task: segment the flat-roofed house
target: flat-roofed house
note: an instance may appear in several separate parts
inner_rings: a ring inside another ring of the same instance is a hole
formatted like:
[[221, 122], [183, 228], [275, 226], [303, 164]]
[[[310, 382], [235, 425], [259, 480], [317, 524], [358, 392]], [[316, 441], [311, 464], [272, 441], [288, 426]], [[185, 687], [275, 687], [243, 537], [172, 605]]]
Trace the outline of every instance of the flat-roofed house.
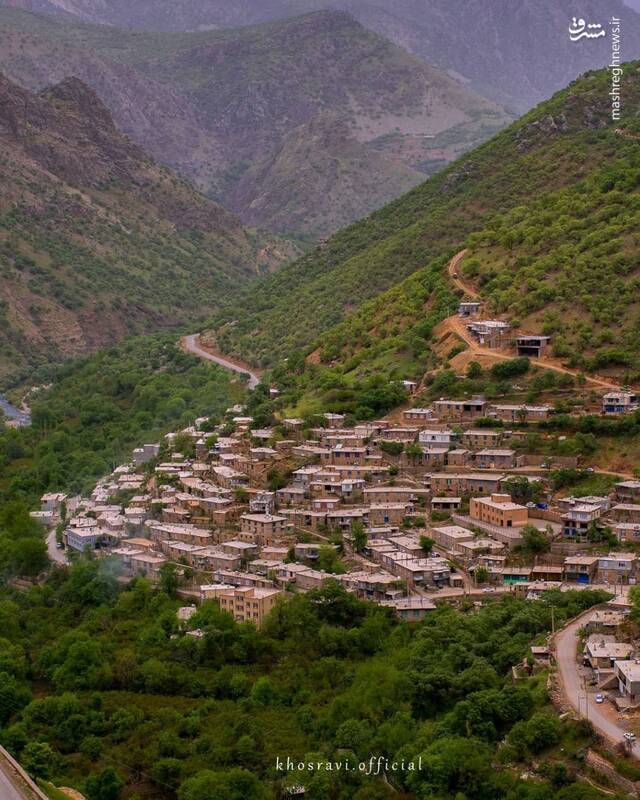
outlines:
[[433, 528], [431, 534], [435, 542], [450, 551], [455, 551], [461, 542], [470, 541], [474, 539], [474, 532], [457, 525], [451, 525], [449, 526], [441, 526]]
[[203, 594], [208, 598], [214, 597], [218, 599], [221, 610], [226, 611], [232, 615], [237, 622], [252, 622], [256, 627], [260, 627], [282, 593], [279, 589], [272, 588], [243, 586], [230, 588], [218, 589], [211, 592], [208, 587], [202, 587]]
[[634, 646], [630, 643], [611, 641], [615, 637], [595, 634], [590, 636], [585, 643], [584, 652], [584, 656], [585, 660], [593, 670], [597, 672], [599, 678], [604, 677], [608, 673], [613, 673], [616, 661], [629, 660], [634, 652]]
[[620, 543], [627, 543], [625, 542], [635, 543], [640, 542], [640, 523], [622, 522], [618, 522], [612, 527], [617, 538]]
[[383, 600], [379, 604], [392, 609], [397, 617], [407, 622], [418, 622], [424, 620], [426, 615], [436, 610], [437, 606], [433, 601], [422, 595], [412, 594], [407, 597], [402, 597], [391, 600]]
[[620, 628], [625, 622], [627, 617], [621, 610], [606, 609], [598, 609], [593, 612], [583, 626], [588, 634], [595, 633], [599, 633], [610, 634], [616, 636]]
[[502, 441], [504, 435], [503, 431], [480, 428], [466, 430], [462, 435], [462, 443], [468, 446], [476, 448], [488, 448], [497, 447]]
[[[244, 541], [253, 541], [260, 546], [274, 543], [283, 537], [293, 532], [293, 527], [288, 517], [279, 515], [257, 514], [244, 514], [240, 517], [241, 529], [240, 534], [238, 538]], [[252, 538], [247, 539], [247, 535]]]
[[492, 404], [489, 410], [489, 415], [507, 422], [533, 422], [548, 419], [553, 412], [553, 407], [549, 405], [511, 404]]
[[636, 660], [616, 660], [614, 668], [615, 675], [618, 681], [618, 687], [621, 694], [634, 704], [640, 701], [640, 663]]
[[491, 348], [497, 348], [507, 343], [507, 336], [511, 326], [508, 322], [497, 320], [479, 320], [467, 324], [467, 328], [474, 338], [483, 346]]
[[475, 453], [475, 462], [478, 467], [489, 469], [509, 469], [516, 466], [516, 452], [510, 449], [488, 448], [479, 451]]
[[569, 510], [561, 515], [562, 523], [562, 532], [564, 537], [579, 540], [585, 539], [590, 529], [597, 521], [601, 516], [602, 512], [599, 507], [587, 504], [577, 504]]
[[540, 358], [548, 346], [550, 341], [550, 336], [544, 335], [530, 335], [522, 334], [516, 336], [515, 340], [516, 348], [518, 355], [536, 358]]
[[623, 414], [638, 408], [638, 396], [633, 392], [621, 390], [604, 393], [602, 404], [602, 414]]
[[618, 584], [628, 584], [632, 578], [635, 578], [637, 563], [637, 557], [635, 553], [610, 553], [605, 556], [600, 556], [598, 563], [598, 580], [605, 583]]
[[462, 497], [446, 496], [441, 497], [433, 497], [431, 500], [431, 507], [432, 511], [452, 512], [457, 510], [461, 507], [462, 501]]
[[505, 475], [490, 475], [482, 473], [446, 473], [435, 473], [430, 476], [431, 491], [436, 495], [441, 496], [450, 494], [459, 495], [465, 494], [476, 495], [492, 494], [498, 492], [500, 486], [500, 482], [504, 479]]
[[622, 503], [634, 503], [640, 501], [640, 480], [627, 480], [615, 484], [615, 494], [618, 501]]
[[611, 509], [611, 515], [615, 520], [636, 523], [640, 523], [640, 504], [630, 503], [621, 503], [614, 505]]
[[431, 445], [446, 446], [448, 447], [453, 446], [459, 434], [449, 429], [443, 429], [439, 430], [433, 429], [424, 429], [419, 432], [418, 437], [420, 444], [431, 446]]
[[458, 309], [458, 313], [461, 318], [477, 317], [483, 304], [479, 301], [460, 301]]
[[469, 399], [461, 400], [457, 400], [442, 398], [433, 402], [433, 408], [435, 416], [439, 419], [450, 420], [468, 420], [484, 416], [488, 405], [487, 400], [483, 397], [477, 396]]
[[508, 494], [495, 493], [488, 497], [471, 497], [470, 502], [470, 515], [472, 519], [476, 519], [498, 527], [522, 527], [528, 523], [528, 509], [524, 506], [514, 503]]
[[587, 583], [593, 583], [597, 571], [599, 558], [598, 556], [582, 555], [566, 557], [564, 561], [564, 576], [566, 581], [586, 584]]

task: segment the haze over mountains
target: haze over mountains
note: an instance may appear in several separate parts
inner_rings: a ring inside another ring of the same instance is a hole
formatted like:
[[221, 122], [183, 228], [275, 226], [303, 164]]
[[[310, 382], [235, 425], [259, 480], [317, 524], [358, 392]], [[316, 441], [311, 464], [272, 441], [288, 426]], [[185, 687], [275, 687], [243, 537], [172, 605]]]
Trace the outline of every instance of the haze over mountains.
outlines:
[[92, 86], [112, 112], [116, 123], [151, 155], [186, 175], [197, 187], [239, 215], [245, 223], [289, 234], [323, 235], [379, 207], [416, 184], [463, 151], [485, 139], [510, 120], [503, 110], [448, 76], [368, 30], [344, 12], [322, 12], [254, 28], [193, 34], [132, 32], [6, 9], [0, 11], [0, 68], [10, 78], [35, 91], [72, 74]]
[[277, 243], [259, 242], [243, 228], [238, 219], [153, 162], [114, 127], [110, 115], [93, 91], [74, 77], [35, 95], [0, 77], [0, 330], [0, 378], [48, 361], [79, 354], [113, 342], [127, 334], [158, 329], [201, 317], [214, 309], [230, 291], [249, 279], [260, 266], [267, 270], [291, 254]]
[[334, 0], [161, 0], [138, 0], [134, 4], [123, 0], [5, 0], [5, 5], [72, 15], [84, 20], [146, 30], [177, 31], [244, 26], [330, 8], [346, 10], [368, 28], [379, 33], [420, 58], [462, 77], [473, 89], [521, 113], [552, 94], [586, 70], [607, 65], [611, 50], [608, 38], [570, 43], [567, 30], [573, 16], [606, 25], [612, 15], [623, 19], [624, 59], [640, 57], [640, 17], [620, 0], [486, 0]]

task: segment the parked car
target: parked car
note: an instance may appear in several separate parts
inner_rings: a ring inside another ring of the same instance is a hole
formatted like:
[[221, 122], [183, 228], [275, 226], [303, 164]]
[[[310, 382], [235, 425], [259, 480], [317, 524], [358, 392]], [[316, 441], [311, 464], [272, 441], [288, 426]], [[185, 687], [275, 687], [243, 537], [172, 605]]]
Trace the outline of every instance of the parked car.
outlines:
[[595, 702], [598, 704], [603, 704], [605, 699], [603, 694], [599, 693], [595, 695]]
[[549, 508], [548, 503], [544, 502], [539, 502], [541, 503], [537, 503], [536, 506], [537, 508], [542, 510], [546, 510]]
[[623, 735], [626, 740], [632, 742], [636, 741], [636, 735], [633, 733], [629, 732], [625, 732]]

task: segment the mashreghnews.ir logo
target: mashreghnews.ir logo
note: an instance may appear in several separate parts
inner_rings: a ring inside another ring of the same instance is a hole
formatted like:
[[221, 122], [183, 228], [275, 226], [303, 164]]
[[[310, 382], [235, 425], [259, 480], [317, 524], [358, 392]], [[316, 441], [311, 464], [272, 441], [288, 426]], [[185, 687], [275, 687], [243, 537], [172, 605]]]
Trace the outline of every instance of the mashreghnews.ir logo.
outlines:
[[[611, 44], [611, 59], [608, 66], [611, 76], [611, 88], [609, 94], [611, 101], [611, 117], [614, 122], [620, 120], [621, 108], [621, 87], [623, 72], [621, 65], [621, 19], [612, 15], [609, 21]], [[587, 23], [584, 18], [573, 17], [568, 29], [570, 41], [578, 42], [584, 39], [598, 39], [606, 36], [606, 31], [600, 23]]]

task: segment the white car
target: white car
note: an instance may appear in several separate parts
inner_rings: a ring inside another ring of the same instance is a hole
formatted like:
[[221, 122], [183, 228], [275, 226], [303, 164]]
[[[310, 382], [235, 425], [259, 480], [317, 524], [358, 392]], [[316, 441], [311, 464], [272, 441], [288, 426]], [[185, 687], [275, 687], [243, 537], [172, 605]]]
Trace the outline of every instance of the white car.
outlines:
[[598, 704], [603, 704], [605, 699], [603, 694], [599, 693], [595, 695], [595, 702]]
[[632, 742], [636, 741], [636, 735], [633, 733], [629, 732], [625, 732], [623, 735], [626, 740]]

